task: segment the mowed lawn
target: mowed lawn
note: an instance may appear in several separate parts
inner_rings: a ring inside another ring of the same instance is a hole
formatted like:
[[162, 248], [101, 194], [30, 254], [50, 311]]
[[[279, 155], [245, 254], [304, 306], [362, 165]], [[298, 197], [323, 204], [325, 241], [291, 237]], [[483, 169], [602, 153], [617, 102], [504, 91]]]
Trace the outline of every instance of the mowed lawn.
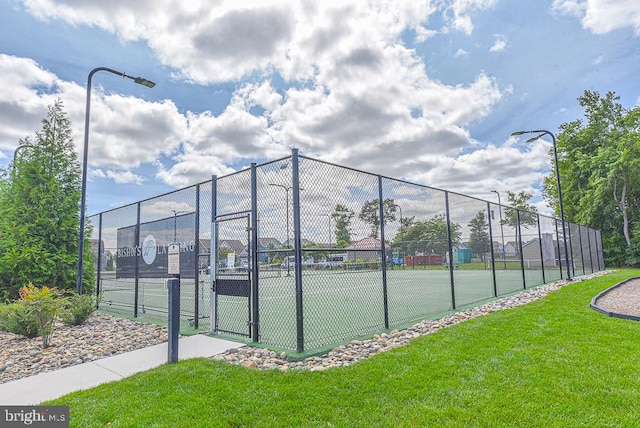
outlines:
[[608, 317], [589, 308], [589, 303], [597, 293], [629, 277], [640, 276], [640, 270], [620, 270], [601, 277], [567, 286], [545, 298], [516, 309], [496, 312], [414, 340], [408, 345], [376, 356], [350, 367], [317, 372], [299, 372], [259, 371], [212, 360], [196, 359], [165, 366], [116, 382], [65, 396], [47, 404], [70, 405], [72, 426], [95, 427], [275, 427], [279, 426], [302, 427], [467, 427], [640, 427], [640, 322]]

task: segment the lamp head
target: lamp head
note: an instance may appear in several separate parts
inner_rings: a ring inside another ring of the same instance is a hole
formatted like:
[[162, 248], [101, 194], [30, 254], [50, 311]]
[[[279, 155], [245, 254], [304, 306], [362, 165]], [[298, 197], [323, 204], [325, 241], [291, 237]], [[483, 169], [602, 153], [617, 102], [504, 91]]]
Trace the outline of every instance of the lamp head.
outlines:
[[141, 77], [136, 77], [133, 79], [135, 83], [136, 83], [149, 88], [153, 88], [155, 85], [155, 83], [151, 81]]

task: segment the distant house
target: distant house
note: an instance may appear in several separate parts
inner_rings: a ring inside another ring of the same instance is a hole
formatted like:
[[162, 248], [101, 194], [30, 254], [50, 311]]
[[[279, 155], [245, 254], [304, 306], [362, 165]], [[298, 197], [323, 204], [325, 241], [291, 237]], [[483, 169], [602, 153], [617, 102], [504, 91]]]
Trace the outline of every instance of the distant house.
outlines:
[[556, 246], [554, 242], [552, 234], [547, 233], [542, 235], [542, 241], [538, 238], [535, 238], [523, 244], [523, 258], [526, 267], [537, 267], [541, 266], [541, 248], [540, 243], [542, 242], [542, 259], [545, 267], [556, 266]]
[[226, 240], [221, 240], [219, 243], [219, 248], [224, 248], [229, 249], [235, 253], [238, 254], [242, 252], [245, 248], [245, 246], [240, 240], [228, 239], [224, 239]]
[[275, 238], [259, 238], [258, 240], [260, 245], [266, 249], [279, 249], [283, 247], [283, 245], [280, 241]]
[[[380, 260], [381, 242], [379, 239], [371, 237], [367, 237], [356, 242], [345, 248], [344, 249], [347, 255], [347, 260]], [[389, 261], [392, 255], [392, 250], [390, 244], [385, 244], [385, 249], [387, 258]]]

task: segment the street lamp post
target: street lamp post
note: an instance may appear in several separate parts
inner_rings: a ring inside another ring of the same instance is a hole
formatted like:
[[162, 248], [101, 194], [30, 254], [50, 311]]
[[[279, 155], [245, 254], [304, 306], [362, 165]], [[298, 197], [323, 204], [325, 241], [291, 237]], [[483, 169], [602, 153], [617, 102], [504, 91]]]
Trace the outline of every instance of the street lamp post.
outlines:
[[87, 83], [86, 107], [85, 114], [84, 147], [83, 152], [82, 175], [81, 201], [80, 214], [80, 222], [78, 248], [77, 288], [77, 293], [81, 295], [82, 291], [83, 259], [84, 245], [85, 212], [86, 204], [86, 189], [88, 150], [90, 109], [91, 89], [92, 76], [96, 73], [102, 71], [108, 72], [132, 80], [136, 83], [151, 88], [155, 87], [155, 83], [144, 78], [130, 76], [124, 73], [105, 67], [99, 67], [94, 69], [89, 73]]
[[558, 158], [556, 140], [555, 136], [552, 132], [545, 130], [530, 130], [528, 131], [517, 131], [512, 133], [511, 136], [517, 136], [525, 134], [539, 134], [527, 140], [527, 142], [534, 142], [546, 134], [550, 136], [552, 140], [553, 146], [555, 166], [555, 171], [556, 175], [560, 213], [562, 225], [565, 258], [567, 273], [567, 280], [571, 280], [571, 276], [570, 269], [568, 249], [566, 234], [563, 204]]
[[499, 192], [495, 190], [492, 190], [492, 192], [497, 194], [498, 197], [499, 209], [500, 226], [501, 232], [502, 249], [503, 257], [504, 269], [506, 269], [506, 257], [504, 240], [503, 225], [502, 212], [501, 205], [501, 201]]
[[190, 211], [183, 211], [171, 210], [174, 214], [174, 236], [173, 243], [175, 244], [179, 243], [177, 241], [177, 215], [180, 214], [188, 213]]
[[28, 148], [34, 148], [34, 146], [30, 144], [26, 143], [20, 145], [15, 149], [13, 159], [12, 166], [12, 170], [11, 175], [12, 173], [12, 179], [16, 178], [15, 177], [16, 161], [18, 157], [18, 152], [21, 150]]
[[[270, 187], [271, 186], [279, 187], [284, 189], [286, 194], [286, 245], [290, 245], [289, 224], [289, 191], [294, 187], [290, 186], [286, 186], [281, 184], [269, 183]], [[290, 276], [290, 261], [288, 256], [286, 260], [287, 270], [287, 276]]]

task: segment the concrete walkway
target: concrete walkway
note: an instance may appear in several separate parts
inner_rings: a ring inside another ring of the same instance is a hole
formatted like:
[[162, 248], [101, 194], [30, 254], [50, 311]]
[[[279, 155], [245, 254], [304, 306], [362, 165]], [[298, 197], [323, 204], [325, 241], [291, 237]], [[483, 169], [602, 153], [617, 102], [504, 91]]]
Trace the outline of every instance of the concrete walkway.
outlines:
[[[108, 382], [119, 380], [139, 372], [148, 370], [166, 363], [168, 359], [168, 343], [161, 344], [49, 372], [39, 374], [9, 382], [0, 385], [0, 405], [36, 405], [42, 402], [54, 399], [75, 391], [86, 389]], [[243, 344], [202, 335], [195, 335], [179, 339], [178, 350], [180, 360], [199, 357], [210, 357], [224, 352], [232, 348], [240, 348]]]

